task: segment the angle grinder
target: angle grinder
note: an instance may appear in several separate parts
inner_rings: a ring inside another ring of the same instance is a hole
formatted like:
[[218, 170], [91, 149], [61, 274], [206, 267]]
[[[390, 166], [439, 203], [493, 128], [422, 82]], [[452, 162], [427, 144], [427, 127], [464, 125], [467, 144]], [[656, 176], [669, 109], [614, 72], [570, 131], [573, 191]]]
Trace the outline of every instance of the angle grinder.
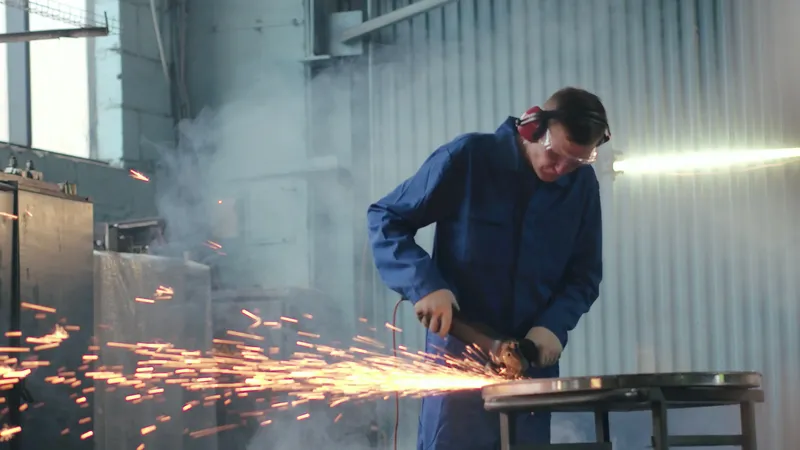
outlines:
[[454, 311], [449, 334], [466, 344], [476, 347], [486, 357], [488, 368], [494, 372], [509, 379], [523, 378], [524, 374], [530, 367], [538, 365], [539, 357], [539, 351], [535, 343], [527, 339], [517, 340], [503, 337], [484, 325], [467, 321], [458, 312]]

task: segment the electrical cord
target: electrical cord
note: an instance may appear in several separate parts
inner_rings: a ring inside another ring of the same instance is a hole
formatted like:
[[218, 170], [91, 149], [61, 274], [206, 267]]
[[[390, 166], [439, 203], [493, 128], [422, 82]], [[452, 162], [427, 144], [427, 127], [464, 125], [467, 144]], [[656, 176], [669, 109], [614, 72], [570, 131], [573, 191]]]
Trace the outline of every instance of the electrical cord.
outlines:
[[[396, 331], [396, 325], [397, 313], [400, 305], [404, 299], [400, 298], [395, 304], [392, 315], [392, 344], [393, 356], [397, 358]], [[399, 393], [395, 393], [395, 417], [393, 439], [393, 449], [397, 450], [398, 448], [399, 413]]]
[[[404, 299], [400, 297], [397, 301], [394, 306], [392, 314], [392, 348], [393, 356], [397, 358], [397, 326], [396, 328], [397, 315], [399, 308]], [[398, 450], [399, 415], [399, 393], [395, 393], [395, 414], [393, 438], [393, 450]], [[362, 267], [364, 279], [366, 277], [366, 264], [368, 248], [368, 242], [365, 242], [362, 251]], [[357, 310], [360, 312], [363, 306], [364, 292], [364, 286], [362, 283], [357, 296]]]

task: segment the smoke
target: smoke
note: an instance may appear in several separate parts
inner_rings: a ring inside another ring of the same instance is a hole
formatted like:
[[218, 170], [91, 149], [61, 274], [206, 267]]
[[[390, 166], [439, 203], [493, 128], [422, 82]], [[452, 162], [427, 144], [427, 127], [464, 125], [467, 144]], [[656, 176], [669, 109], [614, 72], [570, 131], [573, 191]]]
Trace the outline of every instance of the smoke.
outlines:
[[[212, 210], [209, 181], [214, 179], [211, 170], [217, 141], [219, 142], [216, 117], [211, 110], [204, 109], [194, 119], [181, 121], [177, 128], [178, 139], [176, 148], [159, 148], [160, 157], [159, 186], [156, 204], [158, 212], [168, 223], [167, 234], [168, 240], [164, 247], [156, 251], [173, 255], [180, 255], [197, 249], [199, 245], [212, 238], [210, 215]], [[199, 257], [200, 262], [208, 262], [207, 257]]]
[[[264, 60], [207, 44], [220, 36], [214, 33], [193, 44], [204, 53], [189, 72], [193, 104], [202, 106], [196, 117], [180, 122], [177, 148], [163, 149], [157, 202], [160, 216], [167, 218], [169, 241], [165, 254], [186, 254], [215, 268], [215, 285], [226, 288], [295, 286], [318, 289], [328, 294], [344, 315], [341, 323], [330, 323], [344, 333], [355, 332], [354, 318], [364, 315], [379, 323], [388, 319], [394, 297], [369, 281], [371, 261], [364, 249], [364, 212], [367, 205], [413, 172], [428, 153], [461, 132], [491, 130], [500, 120], [546, 98], [555, 89], [572, 84], [598, 91], [614, 119], [615, 142], [630, 146], [652, 142], [651, 137], [695, 119], [708, 105], [687, 107], [683, 98], [707, 98], [697, 87], [669, 94], [647, 92], [648, 73], [666, 73], [656, 84], [682, 77], [681, 64], [712, 55], [688, 52], [673, 66], [654, 70], [644, 48], [625, 44], [687, 33], [684, 29], [667, 29], [648, 35], [641, 22], [654, 26], [662, 21], [660, 14], [638, 7], [628, 10], [621, 4], [580, 14], [553, 2], [531, 2], [524, 12], [491, 6], [475, 11], [475, 2], [460, 2], [375, 37], [372, 54], [317, 65], [276, 59]], [[287, 418], [258, 430], [247, 448], [310, 448], [335, 442], [343, 448], [365, 448], [375, 413], [380, 434], [391, 434], [394, 409], [367, 404], [353, 410], [352, 424], [330, 428], [331, 417], [323, 414], [318, 423]], [[650, 421], [645, 413], [612, 414], [612, 439], [620, 450], [644, 448], [650, 444]], [[673, 433], [737, 430], [737, 420], [727, 412], [672, 412]], [[557, 414], [552, 421], [555, 442], [584, 442], [594, 437], [591, 415]], [[416, 431], [416, 402], [403, 402], [401, 427], [407, 434]], [[615, 210], [618, 221], [647, 220], [632, 213], [633, 196], [618, 195], [613, 199], [629, 203]], [[421, 336], [411, 315], [402, 338], [411, 348], [420, 348]], [[706, 213], [677, 207], [669, 209], [678, 234], [685, 218]], [[637, 118], [660, 114], [661, 105], [675, 112], [659, 122], [659, 130]], [[648, 334], [647, 339], [620, 341], [626, 351], [653, 340]], [[640, 301], [651, 303], [672, 301], [659, 292]], [[623, 362], [611, 364], [613, 371], [643, 370]], [[638, 300], [634, 281], [631, 289], [614, 291]], [[445, 24], [457, 11], [461, 24], [457, 29]], [[674, 194], [676, 204], [695, 187], [691, 186]], [[668, 249], [670, 259], [685, 261], [685, 256]], [[678, 22], [678, 9], [669, 9], [671, 21]], [[575, 339], [567, 353], [581, 352]], [[656, 347], [659, 356], [677, 350]], [[207, 240], [222, 245], [221, 250], [207, 247]], [[704, 74], [715, 80], [724, 70]], [[622, 253], [625, 243], [607, 251]], [[657, 271], [655, 256], [647, 270]], [[677, 133], [681, 140], [690, 140], [689, 133]], [[640, 239], [652, 242], [654, 233]], [[711, 219], [698, 221], [714, 227]], [[721, 104], [707, 110], [719, 112]], [[678, 291], [684, 298], [694, 293]], [[752, 227], [739, 227], [749, 234]]]

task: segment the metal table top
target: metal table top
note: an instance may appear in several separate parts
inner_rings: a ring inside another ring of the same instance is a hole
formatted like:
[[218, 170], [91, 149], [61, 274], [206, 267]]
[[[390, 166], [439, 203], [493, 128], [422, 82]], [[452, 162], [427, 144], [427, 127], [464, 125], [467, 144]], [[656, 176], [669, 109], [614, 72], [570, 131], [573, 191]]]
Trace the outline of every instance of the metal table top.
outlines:
[[754, 372], [687, 372], [683, 373], [666, 373], [576, 377], [570, 378], [533, 379], [518, 380], [486, 386], [482, 390], [483, 398], [487, 401], [512, 397], [529, 396], [565, 393], [577, 393], [595, 391], [653, 388], [728, 388], [747, 389], [760, 388], [762, 381], [761, 374]]

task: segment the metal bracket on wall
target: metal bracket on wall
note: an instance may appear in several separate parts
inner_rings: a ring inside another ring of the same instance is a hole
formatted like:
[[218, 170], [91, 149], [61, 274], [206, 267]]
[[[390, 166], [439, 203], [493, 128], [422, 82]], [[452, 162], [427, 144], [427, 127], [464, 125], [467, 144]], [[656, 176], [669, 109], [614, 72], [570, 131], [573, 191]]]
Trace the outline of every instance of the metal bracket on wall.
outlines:
[[[83, 26], [79, 28], [59, 29], [31, 31], [27, 31], [10, 33], [4, 33], [0, 34], [0, 43], [25, 42], [40, 40], [44, 40], [66, 38], [84, 38], [108, 36], [111, 31], [109, 27], [108, 17], [105, 14], [105, 26]], [[0, 5], [6, 3], [0, 1]]]
[[363, 41], [359, 40], [355, 40], [350, 42], [343, 42], [338, 37], [349, 30], [353, 29], [363, 24], [363, 14], [361, 10], [356, 11], [338, 12], [331, 14], [329, 21], [329, 50], [330, 56], [338, 57], [347, 56], [357, 56], [363, 54], [364, 50]]
[[421, 0], [414, 3], [380, 16], [346, 29], [340, 34], [339, 39], [331, 39], [335, 42], [337, 41], [343, 44], [352, 44], [357, 40], [382, 29], [413, 18], [420, 15], [454, 2], [459, 0]]

